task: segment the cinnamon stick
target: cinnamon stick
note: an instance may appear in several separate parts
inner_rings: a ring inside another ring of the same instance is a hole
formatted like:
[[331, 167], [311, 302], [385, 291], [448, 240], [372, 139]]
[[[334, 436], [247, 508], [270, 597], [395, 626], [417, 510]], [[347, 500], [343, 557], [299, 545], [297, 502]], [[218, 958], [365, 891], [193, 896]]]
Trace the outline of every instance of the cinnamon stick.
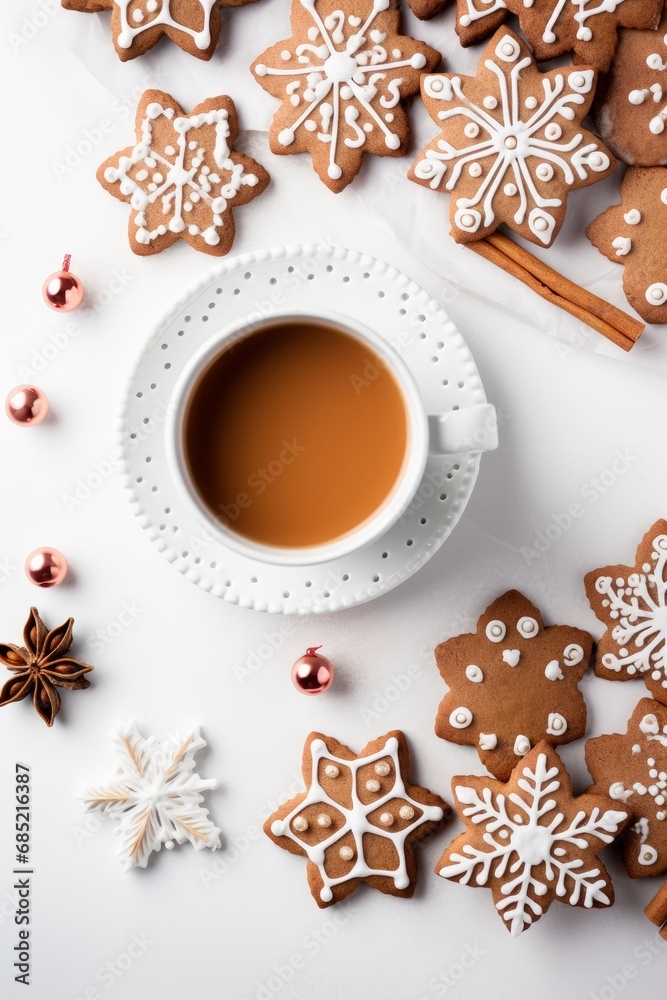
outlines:
[[644, 912], [646, 916], [652, 923], [661, 928], [660, 935], [667, 940], [667, 883], [666, 881], [658, 892], [645, 908]]
[[467, 244], [468, 248], [516, 277], [538, 294], [599, 332], [625, 351], [629, 351], [639, 338], [644, 329], [644, 325], [619, 309], [561, 275], [503, 234], [495, 232], [484, 239]]

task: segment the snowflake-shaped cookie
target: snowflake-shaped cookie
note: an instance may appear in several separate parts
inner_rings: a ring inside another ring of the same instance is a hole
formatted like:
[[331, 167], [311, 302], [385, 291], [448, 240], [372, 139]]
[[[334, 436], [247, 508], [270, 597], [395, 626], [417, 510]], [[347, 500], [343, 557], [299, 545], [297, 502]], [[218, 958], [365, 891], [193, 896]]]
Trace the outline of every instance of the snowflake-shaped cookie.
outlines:
[[307, 875], [311, 893], [321, 908], [345, 899], [362, 880], [385, 893], [407, 897], [414, 893], [417, 870], [411, 843], [427, 835], [450, 810], [440, 797], [424, 788], [408, 784], [409, 753], [405, 736], [398, 730], [370, 743], [358, 755], [333, 738], [312, 732], [306, 740], [302, 767], [307, 790], [283, 805], [267, 819], [264, 828], [267, 835], [282, 848], [308, 858]]
[[623, 265], [623, 290], [629, 303], [647, 323], [667, 323], [667, 169], [663, 167], [631, 167], [624, 173], [620, 186], [621, 204], [610, 207], [598, 216], [586, 229], [587, 238], [609, 260]]
[[202, 59], [210, 59], [218, 43], [221, 23], [221, 7], [234, 7], [249, 3], [254, 0], [61, 0], [62, 6], [69, 10], [90, 13], [112, 11], [111, 26], [114, 45], [120, 60], [129, 60], [146, 52], [158, 42], [162, 36], [166, 36], [190, 54]]
[[474, 776], [455, 777], [452, 782], [457, 811], [466, 824], [466, 831], [454, 840], [436, 866], [436, 874], [466, 884], [491, 888], [495, 906], [512, 936], [517, 936], [540, 918], [556, 898], [572, 906], [601, 907], [613, 904], [614, 894], [610, 878], [596, 852], [617, 838], [629, 818], [629, 811], [619, 808], [619, 803], [605, 796], [589, 793], [573, 797], [569, 776], [556, 751], [544, 742], [532, 750], [516, 768], [509, 782]]
[[424, 148], [408, 172], [411, 179], [434, 190], [451, 192], [450, 215], [454, 240], [464, 243], [483, 238], [504, 223], [528, 240], [548, 247], [564, 222], [567, 192], [599, 181], [615, 169], [615, 161], [595, 136], [579, 124], [588, 111], [595, 91], [596, 71], [586, 67], [565, 67], [541, 74], [526, 44], [504, 27], [494, 35], [483, 54], [475, 77], [444, 74], [422, 75], [422, 97], [430, 115], [442, 132]]
[[495, 777], [507, 780], [517, 763], [542, 739], [554, 744], [566, 743], [584, 736], [586, 724], [586, 706], [578, 685], [590, 662], [593, 638], [587, 633], [569, 626], [551, 626], [545, 630], [539, 610], [518, 591], [509, 591], [492, 603], [481, 616], [475, 633], [457, 636], [439, 645], [434, 652], [441, 675], [450, 689], [440, 704], [435, 723], [435, 734], [451, 742], [476, 746], [481, 761]]
[[599, 736], [588, 740], [585, 747], [586, 764], [595, 782], [590, 791], [608, 795], [632, 811], [634, 822], [625, 829], [622, 838], [624, 862], [630, 877], [642, 877], [660, 874], [667, 870], [667, 707], [649, 698], [644, 698], [637, 705], [629, 721], [626, 733]]
[[121, 772], [120, 778], [108, 785], [90, 788], [82, 797], [88, 811], [100, 811], [120, 822], [115, 832], [121, 837], [117, 853], [121, 859], [124, 872], [133, 867], [145, 868], [152, 852], [189, 841], [196, 850], [220, 848], [220, 831], [209, 818], [207, 809], [203, 807], [204, 793], [219, 786], [216, 779], [203, 779], [195, 771], [195, 753], [206, 745], [197, 728], [188, 736], [183, 738], [177, 734], [160, 743], [153, 737], [144, 740], [133, 722], [120, 726], [113, 737]]
[[608, 74], [600, 80], [594, 107], [597, 126], [603, 139], [618, 157], [626, 163], [644, 166], [664, 165], [667, 160], [667, 14], [665, 10], [657, 30], [624, 30], [620, 32], [616, 55]]
[[269, 182], [269, 175], [255, 160], [232, 149], [238, 134], [238, 124], [234, 102], [228, 97], [211, 98], [198, 105], [187, 116], [171, 95], [155, 90], [144, 92], [137, 109], [136, 124], [136, 143], [107, 159], [97, 171], [98, 180], [108, 192], [131, 206], [129, 234], [131, 250], [140, 255], [156, 254], [181, 238], [196, 249], [217, 256], [225, 255], [231, 248], [235, 233], [232, 209], [250, 201], [262, 192]]
[[608, 627], [596, 648], [595, 671], [598, 676], [611, 680], [627, 680], [642, 676], [650, 692], [659, 702], [667, 703], [667, 521], [659, 519], [645, 534], [637, 550], [635, 566], [615, 565], [592, 571], [585, 576], [586, 592], [593, 612]]
[[406, 153], [409, 135], [408, 120], [400, 100], [419, 91], [420, 71], [433, 69], [440, 63], [440, 54], [428, 46], [398, 32], [400, 16], [397, 0], [355, 0], [343, 10], [338, 0], [293, 0], [291, 12], [292, 37], [267, 49], [252, 65], [253, 75], [265, 90], [282, 101], [270, 128], [270, 148], [276, 154], [310, 152], [316, 172], [331, 191], [341, 192], [359, 171], [364, 154], [400, 156]]
[[539, 61], [547, 61], [572, 50], [576, 62], [589, 64], [606, 71], [610, 64], [616, 48], [618, 27], [639, 28], [656, 28], [664, 0], [504, 0], [508, 9], [518, 16], [521, 28]]

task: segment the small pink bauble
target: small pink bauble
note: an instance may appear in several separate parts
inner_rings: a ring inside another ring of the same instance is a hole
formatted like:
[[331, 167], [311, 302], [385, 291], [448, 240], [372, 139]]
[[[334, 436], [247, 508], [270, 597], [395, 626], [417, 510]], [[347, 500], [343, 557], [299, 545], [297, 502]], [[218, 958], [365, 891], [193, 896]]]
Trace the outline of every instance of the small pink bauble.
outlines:
[[68, 312], [77, 308], [82, 302], [84, 294], [84, 288], [79, 278], [69, 271], [71, 255], [65, 255], [62, 270], [51, 274], [45, 281], [42, 292], [45, 303], [55, 311]]
[[34, 426], [40, 424], [47, 415], [49, 407], [48, 399], [43, 391], [35, 386], [25, 384], [17, 386], [11, 390], [6, 399], [5, 406], [6, 415], [13, 424], [20, 426]]
[[64, 555], [57, 549], [50, 547], [40, 547], [32, 552], [26, 559], [25, 568], [26, 574], [31, 583], [42, 588], [47, 588], [61, 584], [67, 575], [68, 565]]
[[292, 667], [291, 675], [294, 686], [301, 692], [307, 695], [314, 695], [322, 693], [330, 687], [334, 678], [334, 668], [327, 658], [317, 653], [321, 646], [307, 648], [305, 655], [298, 658]]

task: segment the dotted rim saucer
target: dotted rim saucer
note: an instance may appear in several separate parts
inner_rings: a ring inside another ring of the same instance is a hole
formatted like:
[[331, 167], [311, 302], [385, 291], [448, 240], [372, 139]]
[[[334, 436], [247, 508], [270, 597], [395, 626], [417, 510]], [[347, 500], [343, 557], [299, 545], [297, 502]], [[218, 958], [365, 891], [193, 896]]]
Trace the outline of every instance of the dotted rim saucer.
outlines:
[[272, 613], [303, 614], [334, 611], [369, 601], [411, 577], [441, 546], [461, 516], [476, 481], [481, 454], [430, 456], [416, 498], [399, 521], [381, 538], [363, 550], [330, 562], [303, 567], [264, 564], [229, 549], [223, 538], [183, 496], [167, 457], [166, 418], [174, 388], [194, 353], [221, 330], [215, 318], [223, 312], [225, 327], [287, 311], [312, 315], [327, 308], [375, 330], [397, 349], [418, 384], [427, 412], [434, 413], [487, 402], [483, 387], [467, 344], [439, 303], [404, 273], [371, 256], [341, 247], [317, 245], [280, 247], [248, 253], [223, 261], [188, 289], [160, 320], [130, 379], [121, 423], [122, 475], [134, 513], [156, 547], [173, 566], [202, 589], [233, 604]]

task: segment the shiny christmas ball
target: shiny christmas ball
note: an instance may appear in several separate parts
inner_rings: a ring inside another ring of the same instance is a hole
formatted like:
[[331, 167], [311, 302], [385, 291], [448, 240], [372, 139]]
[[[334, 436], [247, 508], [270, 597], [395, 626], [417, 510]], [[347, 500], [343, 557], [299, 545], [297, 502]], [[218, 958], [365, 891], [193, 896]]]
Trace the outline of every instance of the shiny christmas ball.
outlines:
[[323, 647], [308, 647], [305, 654], [297, 659], [292, 668], [291, 675], [294, 686], [301, 692], [307, 695], [314, 695], [322, 693], [330, 687], [334, 678], [334, 668], [328, 659], [316, 651]]
[[28, 557], [25, 564], [26, 575], [32, 584], [45, 588], [61, 584], [67, 575], [68, 565], [64, 555], [55, 548], [45, 546], [34, 550]]
[[45, 303], [55, 311], [66, 312], [74, 310], [81, 304], [84, 294], [84, 288], [79, 278], [69, 271], [70, 255], [66, 255], [61, 270], [50, 275], [45, 281], [42, 292]]
[[49, 405], [48, 400], [44, 392], [35, 386], [25, 384], [17, 386], [11, 390], [6, 399], [5, 406], [5, 412], [10, 421], [19, 426], [35, 426], [42, 422], [48, 413]]

